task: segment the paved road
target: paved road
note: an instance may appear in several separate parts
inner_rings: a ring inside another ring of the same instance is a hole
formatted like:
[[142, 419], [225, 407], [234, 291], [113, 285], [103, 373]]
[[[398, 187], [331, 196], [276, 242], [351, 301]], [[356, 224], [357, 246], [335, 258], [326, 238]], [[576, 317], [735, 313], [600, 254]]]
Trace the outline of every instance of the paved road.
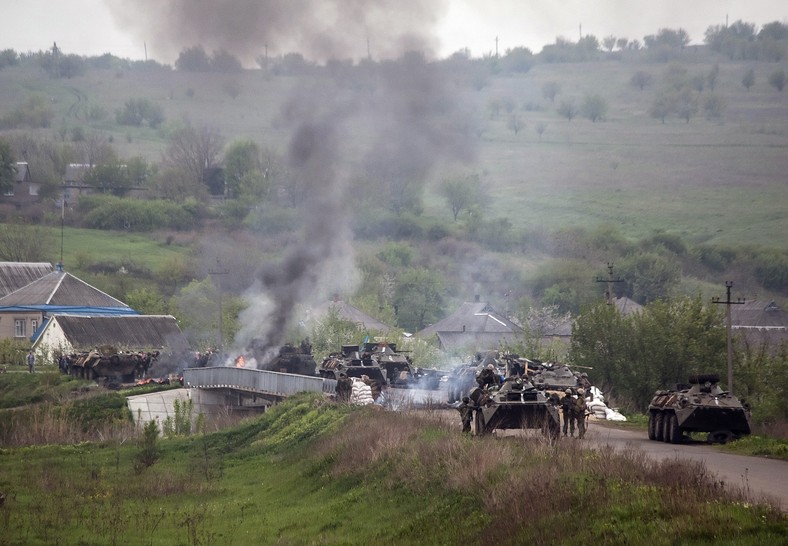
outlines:
[[625, 430], [605, 425], [591, 423], [585, 439], [591, 444], [604, 445], [608, 444], [617, 448], [634, 447], [642, 450], [656, 459], [680, 458], [703, 462], [708, 470], [714, 473], [727, 484], [747, 488], [756, 500], [763, 495], [777, 502], [783, 511], [788, 511], [788, 461], [770, 459], [733, 454], [701, 442], [685, 444], [673, 444], [648, 440], [646, 432]]

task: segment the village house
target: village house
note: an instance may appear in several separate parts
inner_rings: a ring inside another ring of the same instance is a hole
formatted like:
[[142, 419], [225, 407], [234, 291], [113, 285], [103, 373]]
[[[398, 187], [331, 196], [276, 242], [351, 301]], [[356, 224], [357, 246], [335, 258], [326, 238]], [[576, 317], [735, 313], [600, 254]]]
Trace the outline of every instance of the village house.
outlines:
[[522, 336], [524, 330], [512, 321], [499, 313], [487, 302], [481, 302], [477, 295], [474, 302], [465, 302], [453, 313], [447, 317], [427, 327], [415, 334], [419, 338], [426, 339], [436, 337], [440, 348], [445, 351], [453, 351], [466, 350], [474, 352], [481, 350], [496, 350], [503, 344], [515, 342], [517, 338]]
[[10, 204], [18, 208], [37, 202], [41, 185], [33, 180], [28, 162], [18, 162], [15, 164], [16, 170], [15, 178], [13, 185], [6, 189], [0, 197], [0, 202]]
[[89, 316], [116, 315], [134, 315], [139, 314], [124, 303], [95, 288], [62, 269], [59, 264], [55, 269], [24, 286], [13, 291], [0, 298], [0, 339], [30, 340], [48, 319], [57, 314], [67, 314]]
[[0, 298], [9, 294], [52, 272], [54, 268], [49, 262], [0, 262]]

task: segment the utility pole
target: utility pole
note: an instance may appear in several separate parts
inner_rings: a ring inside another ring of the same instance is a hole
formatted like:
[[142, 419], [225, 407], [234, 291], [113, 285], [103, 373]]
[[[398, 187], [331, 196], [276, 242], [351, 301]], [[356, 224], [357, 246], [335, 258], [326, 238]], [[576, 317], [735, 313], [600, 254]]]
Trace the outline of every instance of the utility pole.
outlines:
[[222, 269], [220, 260], [217, 257], [216, 262], [217, 268], [214, 270], [209, 270], [208, 273], [213, 276], [216, 276], [216, 282], [218, 297], [218, 347], [219, 359], [222, 365], [224, 365], [223, 338], [223, 321], [222, 298], [222, 293], [221, 276], [229, 274], [229, 269]]
[[607, 289], [605, 293], [606, 301], [608, 305], [613, 305], [613, 289], [612, 284], [624, 282], [623, 279], [613, 277], [613, 263], [609, 262], [607, 264], [608, 271], [608, 275], [606, 279], [604, 279], [598, 276], [596, 277], [595, 282], [603, 282], [607, 283]]
[[497, 35], [495, 38], [495, 58], [498, 59], [499, 55], [498, 49], [498, 45], [499, 39]]
[[735, 301], [731, 301], [731, 289], [733, 285], [733, 281], [726, 281], [725, 283], [727, 296], [726, 300], [722, 300], [718, 297], [713, 297], [711, 301], [715, 304], [722, 304], [726, 305], [726, 322], [727, 344], [727, 356], [728, 392], [733, 394], [733, 379], [732, 350], [732, 339], [731, 332], [732, 328], [731, 319], [731, 305], [745, 303], [745, 299], [739, 298]]

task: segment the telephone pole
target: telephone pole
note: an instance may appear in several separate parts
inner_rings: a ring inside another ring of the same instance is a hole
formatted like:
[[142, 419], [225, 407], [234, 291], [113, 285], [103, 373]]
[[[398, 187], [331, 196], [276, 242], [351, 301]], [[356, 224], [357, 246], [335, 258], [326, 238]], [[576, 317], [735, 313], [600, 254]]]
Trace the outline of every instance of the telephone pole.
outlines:
[[218, 347], [219, 359], [222, 365], [224, 365], [223, 338], [223, 321], [222, 298], [222, 293], [221, 276], [229, 274], [229, 269], [222, 269], [220, 260], [217, 257], [216, 262], [217, 269], [208, 271], [209, 275], [216, 276], [216, 283], [218, 298]]
[[613, 305], [613, 283], [620, 283], [625, 281], [620, 278], [613, 278], [613, 263], [609, 262], [607, 265], [608, 271], [608, 275], [606, 279], [604, 279], [598, 276], [596, 277], [595, 282], [603, 282], [607, 283], [607, 289], [605, 293], [606, 301], [608, 305]]
[[731, 332], [732, 328], [731, 313], [731, 305], [745, 303], [745, 299], [739, 298], [735, 301], [731, 301], [731, 289], [733, 285], [732, 281], [725, 281], [727, 300], [722, 300], [718, 297], [713, 297], [711, 301], [715, 304], [722, 304], [726, 305], [726, 323], [727, 345], [727, 358], [728, 392], [733, 394], [732, 339]]

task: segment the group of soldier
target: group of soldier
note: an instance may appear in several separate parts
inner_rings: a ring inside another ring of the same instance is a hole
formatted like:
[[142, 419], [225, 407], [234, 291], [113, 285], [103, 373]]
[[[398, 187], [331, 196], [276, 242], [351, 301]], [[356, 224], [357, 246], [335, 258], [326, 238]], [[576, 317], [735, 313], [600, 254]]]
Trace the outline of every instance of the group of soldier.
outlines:
[[[557, 400], [562, 412], [563, 430], [564, 436], [574, 437], [575, 428], [578, 432], [578, 438], [583, 439], [586, 431], [587, 406], [585, 396], [591, 385], [586, 372], [578, 378], [579, 387], [575, 389], [571, 388], [566, 389], [563, 397]], [[463, 433], [470, 433], [476, 407], [466, 395], [457, 409], [461, 417]], [[494, 365], [488, 364], [477, 376], [476, 381], [481, 389], [486, 389], [493, 385], [500, 384], [500, 378], [495, 372]], [[551, 396], [555, 401], [558, 394]]]
[[586, 431], [586, 425], [585, 421], [587, 408], [585, 397], [585, 391], [582, 387], [577, 389], [576, 395], [571, 388], [566, 388], [564, 396], [558, 401], [562, 411], [563, 429], [563, 435], [566, 436], [569, 431], [569, 436], [574, 437], [575, 428], [577, 427], [578, 436], [581, 440], [584, 436]]

